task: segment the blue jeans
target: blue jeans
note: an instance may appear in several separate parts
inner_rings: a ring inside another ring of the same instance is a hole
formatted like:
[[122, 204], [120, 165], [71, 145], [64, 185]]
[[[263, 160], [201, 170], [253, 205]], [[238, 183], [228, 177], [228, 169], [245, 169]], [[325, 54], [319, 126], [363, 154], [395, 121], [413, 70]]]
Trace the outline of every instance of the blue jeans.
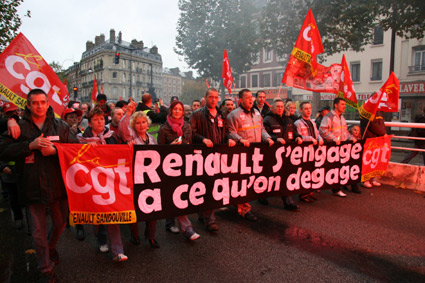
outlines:
[[99, 246], [102, 245], [107, 244], [107, 233], [109, 236], [111, 245], [111, 249], [112, 253], [114, 256], [118, 254], [123, 254], [123, 246], [121, 238], [120, 225], [118, 224], [102, 224], [100, 225], [93, 225], [95, 232], [97, 242]]
[[[29, 205], [28, 209], [29, 213], [29, 222], [33, 239], [35, 244], [36, 253], [38, 264], [38, 269], [43, 273], [53, 271], [54, 263], [50, 261], [49, 250], [55, 248], [60, 237], [65, 228], [68, 214], [68, 202], [66, 199], [47, 204], [37, 204]], [[52, 219], [52, 226], [49, 232], [49, 237], [47, 232], [46, 209], [49, 207], [51, 219]]]

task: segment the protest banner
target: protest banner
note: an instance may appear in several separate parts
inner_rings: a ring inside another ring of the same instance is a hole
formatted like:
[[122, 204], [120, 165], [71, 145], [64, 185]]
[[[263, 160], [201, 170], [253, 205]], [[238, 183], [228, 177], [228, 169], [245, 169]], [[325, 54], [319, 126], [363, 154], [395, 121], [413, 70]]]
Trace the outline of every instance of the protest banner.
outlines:
[[24, 35], [20, 32], [12, 41], [9, 45], [0, 55], [0, 94], [17, 106], [24, 109], [26, 104], [26, 97], [30, 90], [38, 88], [43, 90], [47, 94], [49, 101], [57, 117], [60, 117], [69, 100], [69, 96], [67, 88], [61, 81], [49, 65], [42, 57]]
[[375, 177], [382, 176], [387, 168], [389, 162], [391, 157], [391, 136], [382, 137], [372, 138], [367, 139], [364, 145], [363, 157], [362, 158], [363, 162], [362, 171], [362, 176], [361, 181], [364, 182], [369, 180]]
[[62, 174], [67, 191], [69, 203], [70, 214], [75, 224], [103, 224], [132, 223], [136, 222], [132, 189], [132, 148], [127, 145], [104, 145], [93, 147], [87, 144], [65, 144], [55, 143], [55, 147], [57, 148], [60, 161]]

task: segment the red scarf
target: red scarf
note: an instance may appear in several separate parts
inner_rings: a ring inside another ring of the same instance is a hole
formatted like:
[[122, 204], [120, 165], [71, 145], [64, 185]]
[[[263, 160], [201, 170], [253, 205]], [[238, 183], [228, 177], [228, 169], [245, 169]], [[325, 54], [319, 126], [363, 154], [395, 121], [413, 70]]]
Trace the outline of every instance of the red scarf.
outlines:
[[167, 118], [168, 123], [172, 129], [179, 137], [183, 135], [183, 131], [182, 128], [184, 124], [184, 120], [183, 115], [180, 119], [176, 119], [168, 115]]

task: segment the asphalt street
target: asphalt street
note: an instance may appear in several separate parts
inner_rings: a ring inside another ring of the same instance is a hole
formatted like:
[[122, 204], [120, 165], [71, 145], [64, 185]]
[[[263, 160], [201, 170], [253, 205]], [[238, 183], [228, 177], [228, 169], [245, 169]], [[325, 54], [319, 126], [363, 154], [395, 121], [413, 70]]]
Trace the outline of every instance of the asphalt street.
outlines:
[[[360, 195], [349, 192], [347, 198], [334, 197], [328, 190], [315, 195], [320, 199], [310, 204], [301, 203], [300, 213], [283, 210], [281, 198], [269, 198], [270, 205], [266, 206], [253, 202], [253, 210], [259, 217], [259, 222], [248, 222], [239, 218], [234, 207], [216, 212], [220, 231], [213, 234], [206, 231], [195, 215], [190, 215], [194, 228], [202, 237], [191, 243], [181, 236], [164, 231], [165, 220], [158, 221], [157, 239], [162, 248], [151, 249], [145, 241], [138, 246], [129, 243], [129, 226], [121, 225], [122, 236], [125, 252], [129, 258], [128, 262], [114, 263], [111, 254], [99, 253], [90, 225], [85, 227], [86, 239], [82, 242], [75, 239], [75, 230], [71, 228], [66, 229], [57, 247], [61, 260], [54, 270], [61, 282], [293, 282], [425, 282], [425, 197], [419, 192], [384, 186], [379, 188], [363, 189]], [[23, 230], [15, 230], [5, 201], [1, 200], [0, 226], [1, 272], [0, 282], [38, 282], [41, 278], [36, 269], [35, 255], [24, 253], [31, 248], [31, 237]], [[144, 223], [140, 223], [140, 235], [143, 235]]]

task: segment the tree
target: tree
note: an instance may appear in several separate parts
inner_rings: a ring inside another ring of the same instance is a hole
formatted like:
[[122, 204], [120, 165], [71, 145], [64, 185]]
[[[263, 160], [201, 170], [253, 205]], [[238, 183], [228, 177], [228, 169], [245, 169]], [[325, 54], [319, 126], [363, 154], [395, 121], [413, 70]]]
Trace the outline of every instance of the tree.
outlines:
[[179, 0], [180, 17], [178, 22], [175, 52], [179, 55], [183, 56], [186, 63], [192, 68], [197, 70], [201, 77], [210, 77], [216, 80], [221, 80], [222, 60], [225, 47], [228, 53], [230, 63], [233, 70], [237, 75], [250, 69], [254, 54], [258, 52], [258, 47], [256, 43], [258, 36], [258, 26], [257, 21], [253, 21], [256, 10], [252, 0]]
[[381, 26], [385, 31], [391, 29], [399, 36], [407, 38], [423, 38], [425, 29], [425, 0], [408, 0], [404, 1], [390, 0], [377, 1], [373, 0], [354, 0], [350, 1], [338, 0], [288, 0], [284, 1], [278, 0], [269, 0], [264, 10], [260, 29], [263, 37], [270, 40], [267, 44], [276, 50], [279, 55], [283, 55], [291, 53], [293, 47], [308, 9], [311, 8], [315, 17], [322, 38], [325, 51], [328, 55], [347, 50], [351, 48], [356, 51], [362, 51], [366, 45], [372, 42], [374, 33], [374, 27]]
[[185, 104], [191, 105], [192, 101], [195, 100], [200, 100], [204, 95], [207, 90], [207, 85], [206, 87], [205, 79], [201, 79], [191, 80], [184, 80], [184, 84], [182, 88], [182, 94], [180, 98], [180, 101]]
[[[0, 19], [1, 17], [0, 26], [0, 52], [2, 52], [8, 44], [17, 34], [17, 32], [22, 23], [21, 19], [17, 13], [17, 8], [24, 0], [2, 0], [0, 3]], [[30, 11], [27, 11], [25, 16], [30, 17]]]
[[61, 66], [59, 62], [52, 61], [49, 65], [53, 70], [62, 82], [64, 82], [65, 76], [65, 69], [64, 71], [62, 64]]

